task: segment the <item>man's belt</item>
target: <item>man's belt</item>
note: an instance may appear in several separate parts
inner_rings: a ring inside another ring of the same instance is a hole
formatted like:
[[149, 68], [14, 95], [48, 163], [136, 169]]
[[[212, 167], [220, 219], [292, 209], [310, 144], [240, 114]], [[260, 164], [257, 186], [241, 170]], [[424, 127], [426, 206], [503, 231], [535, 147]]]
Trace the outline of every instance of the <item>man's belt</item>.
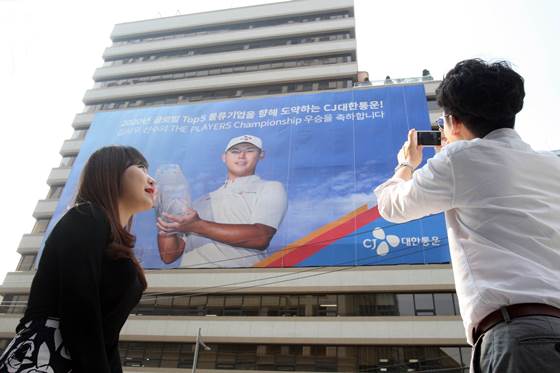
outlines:
[[480, 336], [496, 325], [502, 322], [508, 322], [512, 319], [527, 316], [551, 316], [560, 318], [560, 309], [550, 305], [535, 303], [521, 303], [502, 307], [483, 318], [473, 330], [473, 339], [475, 343]]

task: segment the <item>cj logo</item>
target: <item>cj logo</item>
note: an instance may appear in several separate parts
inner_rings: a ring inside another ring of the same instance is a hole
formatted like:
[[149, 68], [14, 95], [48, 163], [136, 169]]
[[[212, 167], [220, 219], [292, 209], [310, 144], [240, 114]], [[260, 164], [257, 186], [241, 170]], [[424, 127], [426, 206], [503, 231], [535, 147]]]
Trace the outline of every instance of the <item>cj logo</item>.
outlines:
[[363, 242], [363, 247], [370, 249], [375, 250], [379, 256], [383, 256], [388, 254], [390, 249], [399, 246], [400, 242], [400, 238], [395, 235], [386, 235], [382, 228], [377, 227], [372, 230], [372, 238], [364, 239]]

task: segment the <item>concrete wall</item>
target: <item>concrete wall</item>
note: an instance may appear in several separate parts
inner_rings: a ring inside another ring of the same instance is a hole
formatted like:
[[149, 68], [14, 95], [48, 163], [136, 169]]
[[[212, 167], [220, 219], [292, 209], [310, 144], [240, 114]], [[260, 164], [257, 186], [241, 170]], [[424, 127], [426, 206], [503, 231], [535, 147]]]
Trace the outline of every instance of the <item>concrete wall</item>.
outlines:
[[297, 16], [312, 13], [333, 11], [354, 8], [353, 0], [307, 0], [303, 1], [298, 1], [297, 7], [291, 2], [285, 2], [263, 5], [245, 7], [171, 17], [160, 18], [134, 22], [123, 23], [115, 25], [110, 37], [114, 40], [138, 36], [163, 33], [166, 32], [178, 32], [203, 26], [207, 26], [234, 23], [238, 23], [269, 18], [278, 18], [290, 16]]

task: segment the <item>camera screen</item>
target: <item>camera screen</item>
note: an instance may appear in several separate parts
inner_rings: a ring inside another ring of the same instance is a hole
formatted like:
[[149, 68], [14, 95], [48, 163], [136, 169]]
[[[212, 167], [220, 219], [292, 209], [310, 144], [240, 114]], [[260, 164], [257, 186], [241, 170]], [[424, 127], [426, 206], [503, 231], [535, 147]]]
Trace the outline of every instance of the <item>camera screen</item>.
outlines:
[[430, 146], [437, 146], [441, 145], [441, 132], [439, 131], [417, 131], [417, 135], [418, 143], [419, 145]]

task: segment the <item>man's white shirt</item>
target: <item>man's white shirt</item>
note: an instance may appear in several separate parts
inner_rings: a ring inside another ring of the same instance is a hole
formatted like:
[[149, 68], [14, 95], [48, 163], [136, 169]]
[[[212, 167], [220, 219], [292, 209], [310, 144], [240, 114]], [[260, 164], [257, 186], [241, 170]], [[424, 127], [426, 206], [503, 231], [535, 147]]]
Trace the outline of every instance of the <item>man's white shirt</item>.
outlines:
[[504, 305], [520, 303], [543, 303], [560, 307], [560, 158], [554, 155], [535, 152], [511, 129], [499, 129], [480, 139], [455, 142], [447, 146], [423, 167], [414, 172], [410, 181], [393, 177], [375, 189], [380, 213], [388, 221], [399, 223], [444, 211], [456, 289], [468, 341], [472, 344], [472, 330], [486, 315]]
[[[201, 219], [218, 223], [229, 224], [262, 224], [277, 229], [283, 220], [287, 207], [287, 194], [281, 182], [261, 180], [256, 174], [245, 177], [238, 178], [233, 181], [228, 181], [218, 189], [201, 198], [193, 204], [193, 208], [197, 211]], [[243, 248], [242, 242], [237, 245], [228, 245], [194, 234], [190, 234], [184, 238], [186, 245], [180, 267], [250, 267], [266, 257], [266, 251]]]

